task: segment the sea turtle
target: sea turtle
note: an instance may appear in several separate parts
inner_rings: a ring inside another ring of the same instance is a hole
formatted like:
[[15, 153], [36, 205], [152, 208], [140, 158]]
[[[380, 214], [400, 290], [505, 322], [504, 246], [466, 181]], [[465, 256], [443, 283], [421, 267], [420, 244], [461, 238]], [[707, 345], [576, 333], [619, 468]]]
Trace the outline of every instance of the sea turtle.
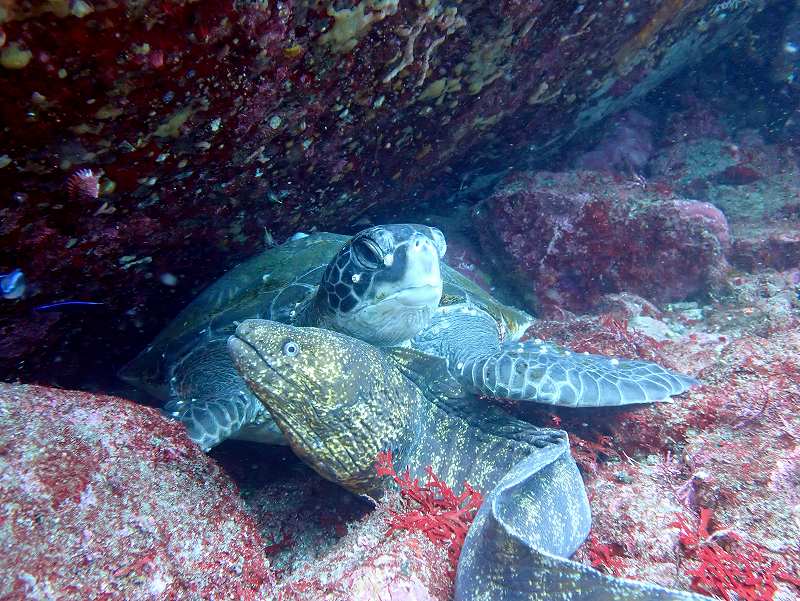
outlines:
[[[452, 376], [473, 393], [572, 406], [628, 404], [661, 400], [684, 391], [695, 381], [648, 362], [620, 360], [593, 355], [573, 355], [569, 351], [539, 342], [516, 343], [533, 320], [526, 312], [502, 304], [442, 261], [447, 246], [442, 232], [433, 227], [409, 224], [392, 224], [368, 228], [351, 237], [322, 232], [294, 238], [237, 266], [204, 291], [165, 328], [152, 344], [122, 370], [122, 378], [166, 401], [164, 410], [184, 422], [191, 438], [207, 450], [230, 436], [270, 443], [285, 443], [283, 435], [238, 374], [227, 353], [226, 342], [238, 322], [250, 318], [262, 318], [302, 326], [313, 326], [339, 331], [384, 349], [404, 345], [444, 358]], [[471, 317], [472, 325], [451, 331], [461, 315]]]
[[[362, 341], [329, 330], [293, 326], [266, 320], [245, 320], [227, 342], [233, 361], [249, 386], [272, 414], [295, 453], [322, 476], [358, 494], [379, 498], [387, 480], [378, 477], [374, 463], [379, 452], [391, 450], [400, 470], [408, 468], [412, 477], [424, 478], [423, 467], [429, 466], [458, 493], [465, 480], [487, 495], [468, 533], [457, 567], [455, 601], [699, 601], [702, 597], [641, 582], [615, 578], [567, 559], [588, 536], [591, 520], [584, 484], [570, 453], [566, 433], [520, 421], [466, 391], [456, 383], [444, 359], [412, 349], [381, 350]], [[476, 326], [475, 316], [465, 311], [448, 315], [458, 329]], [[443, 332], [444, 339], [454, 337], [455, 329]]]

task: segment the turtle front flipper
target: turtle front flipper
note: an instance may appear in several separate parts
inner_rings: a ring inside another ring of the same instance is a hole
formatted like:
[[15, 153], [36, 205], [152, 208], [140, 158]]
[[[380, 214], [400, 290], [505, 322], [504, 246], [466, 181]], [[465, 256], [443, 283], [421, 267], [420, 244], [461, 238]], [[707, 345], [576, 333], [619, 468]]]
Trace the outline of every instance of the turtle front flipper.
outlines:
[[706, 598], [687, 592], [668, 589], [652, 584], [605, 575], [590, 567], [567, 559], [582, 541], [589, 526], [588, 509], [576, 504], [576, 487], [582, 487], [581, 477], [570, 456], [568, 444], [540, 450], [516, 464], [486, 497], [466, 537], [457, 569], [455, 601], [699, 601]]
[[217, 339], [198, 345], [175, 365], [170, 383], [171, 387], [171, 398], [162, 409], [167, 415], [182, 422], [186, 427], [188, 436], [206, 452], [228, 438], [236, 438], [271, 444], [286, 444], [285, 439], [260, 402], [253, 394], [237, 371], [227, 352], [226, 339]]
[[532, 342], [504, 344], [495, 354], [466, 360], [455, 367], [459, 378], [470, 390], [488, 396], [518, 400], [529, 400], [555, 405], [576, 407], [609, 406], [665, 401], [697, 384], [697, 380], [646, 361], [622, 359], [590, 354], [578, 354], [551, 344]]
[[446, 358], [451, 375], [469, 392], [492, 397], [576, 407], [610, 406], [663, 401], [683, 392], [699, 382], [695, 379], [646, 361], [620, 359], [598, 355], [575, 353], [552, 344], [537, 341], [500, 343], [500, 331], [493, 317], [477, 307], [462, 304], [440, 308], [429, 327], [414, 339], [413, 346], [421, 351]]

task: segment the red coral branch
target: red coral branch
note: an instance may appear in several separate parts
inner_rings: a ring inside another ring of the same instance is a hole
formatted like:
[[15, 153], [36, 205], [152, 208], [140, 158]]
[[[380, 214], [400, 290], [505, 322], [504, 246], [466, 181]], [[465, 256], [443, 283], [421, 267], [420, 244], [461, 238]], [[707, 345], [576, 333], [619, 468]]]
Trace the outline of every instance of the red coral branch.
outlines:
[[393, 517], [388, 534], [398, 530], [419, 530], [430, 540], [437, 545], [446, 546], [452, 570], [455, 570], [467, 532], [483, 500], [483, 496], [467, 482], [463, 483], [463, 492], [457, 496], [452, 489], [433, 472], [431, 466], [426, 467], [427, 482], [422, 486], [417, 478], [411, 479], [409, 468], [401, 475], [397, 474], [393, 464], [392, 451], [378, 453], [376, 461], [376, 470], [378, 475], [391, 477], [398, 487], [408, 509], [404, 514], [393, 512]]
[[[692, 576], [691, 589], [696, 592], [721, 598], [727, 601], [771, 601], [777, 589], [776, 579], [799, 586], [800, 580], [785, 571], [785, 567], [763, 555], [755, 545], [744, 541], [737, 535], [727, 530], [709, 530], [713, 514], [711, 509], [701, 508], [697, 526], [691, 526], [688, 519], [682, 515], [677, 516], [676, 521], [669, 525], [680, 529], [679, 540], [686, 556], [699, 562], [697, 567], [686, 571], [687, 575]], [[719, 543], [724, 537], [736, 544], [737, 551], [728, 550]]]

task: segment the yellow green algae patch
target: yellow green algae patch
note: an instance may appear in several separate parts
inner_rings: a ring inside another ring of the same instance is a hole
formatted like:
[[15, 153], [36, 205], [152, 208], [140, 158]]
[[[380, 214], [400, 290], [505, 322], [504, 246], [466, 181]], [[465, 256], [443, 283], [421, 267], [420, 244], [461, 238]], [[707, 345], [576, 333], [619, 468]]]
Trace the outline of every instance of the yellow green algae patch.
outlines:
[[338, 10], [329, 5], [327, 11], [328, 15], [334, 18], [335, 22], [331, 29], [320, 37], [320, 42], [330, 47], [333, 51], [343, 54], [350, 52], [369, 31], [373, 23], [378, 22], [397, 12], [399, 0], [366, 0], [351, 8]]
[[465, 58], [470, 72], [467, 77], [469, 94], [474, 95], [503, 75], [509, 67], [509, 50], [514, 40], [511, 29], [510, 24], [506, 23], [495, 39], [489, 41], [481, 39], [474, 40], [470, 54]]
[[180, 133], [180, 128], [187, 120], [193, 112], [192, 107], [188, 107], [174, 114], [166, 121], [160, 125], [154, 133], [155, 137], [178, 137]]
[[461, 83], [459, 78], [441, 78], [429, 84], [416, 99], [420, 101], [431, 100], [436, 100], [436, 104], [441, 104], [445, 96], [449, 93], [457, 92], [461, 90]]
[[27, 66], [32, 57], [32, 51], [21, 49], [15, 42], [5, 47], [0, 54], [0, 65], [7, 69], [21, 69]]

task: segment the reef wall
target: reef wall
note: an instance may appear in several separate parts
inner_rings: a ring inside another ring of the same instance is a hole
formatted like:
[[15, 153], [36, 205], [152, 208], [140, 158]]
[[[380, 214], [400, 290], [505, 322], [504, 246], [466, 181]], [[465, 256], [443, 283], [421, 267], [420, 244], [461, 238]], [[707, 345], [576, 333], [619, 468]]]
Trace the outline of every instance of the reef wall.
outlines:
[[[25, 298], [0, 302], [0, 376], [51, 382], [54, 361], [66, 385], [70, 374], [117, 366], [140, 347], [205, 284], [262, 246], [266, 230], [277, 238], [314, 227], [345, 230], [368, 210], [443, 197], [465, 185], [463, 173], [499, 171], [511, 163], [536, 162], [579, 131], [627, 104], [732, 36], [764, 4], [756, 1], [660, 0], [606, 3], [462, 0], [260, 1], [84, 0], [0, 2], [0, 271], [22, 268], [28, 282]], [[94, 301], [102, 305], [74, 305], [56, 313], [34, 307], [62, 300]]]

